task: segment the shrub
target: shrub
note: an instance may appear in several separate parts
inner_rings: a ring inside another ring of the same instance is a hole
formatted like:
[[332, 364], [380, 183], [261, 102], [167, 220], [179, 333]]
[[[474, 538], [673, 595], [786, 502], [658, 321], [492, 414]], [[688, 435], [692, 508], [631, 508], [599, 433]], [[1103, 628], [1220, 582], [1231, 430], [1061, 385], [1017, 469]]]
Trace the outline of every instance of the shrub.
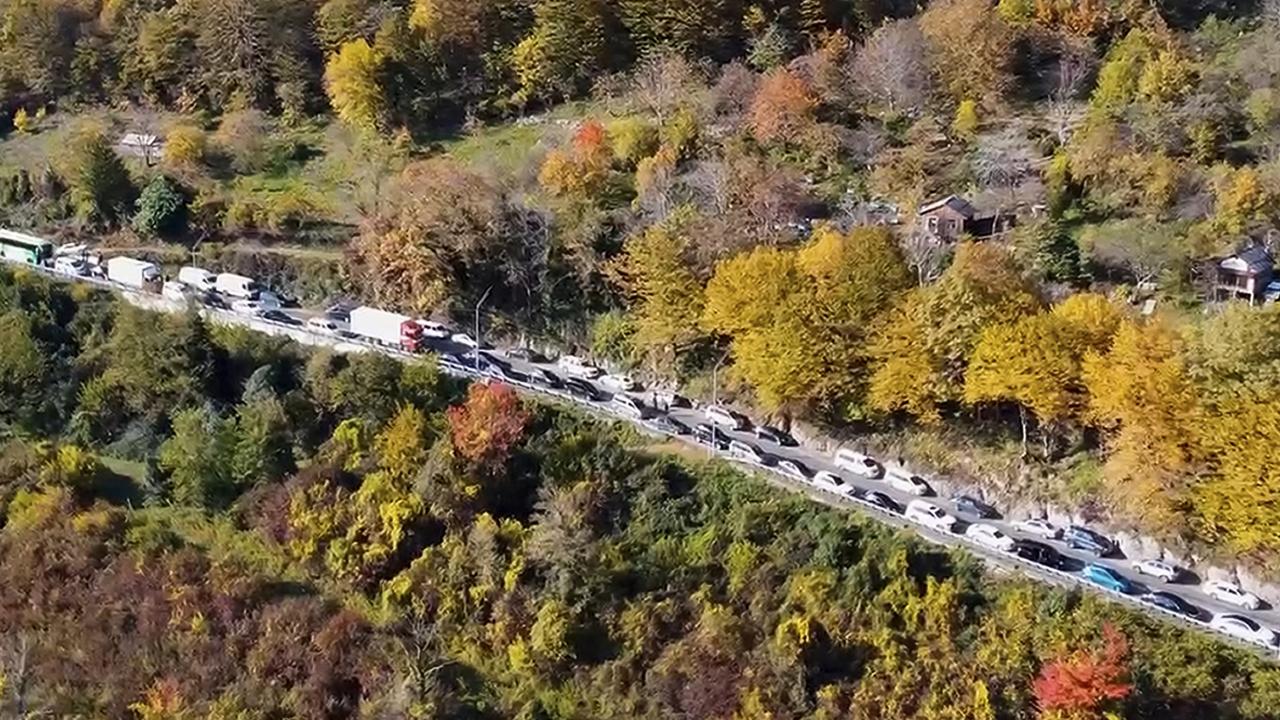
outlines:
[[190, 167], [204, 162], [208, 144], [207, 135], [200, 129], [191, 125], [178, 125], [169, 130], [165, 145], [164, 158], [166, 164], [173, 167]]
[[136, 203], [137, 211], [133, 218], [133, 227], [141, 234], [149, 236], [163, 236], [170, 237], [179, 235], [186, 229], [187, 211], [187, 199], [181, 187], [167, 177], [159, 174], [146, 186]]

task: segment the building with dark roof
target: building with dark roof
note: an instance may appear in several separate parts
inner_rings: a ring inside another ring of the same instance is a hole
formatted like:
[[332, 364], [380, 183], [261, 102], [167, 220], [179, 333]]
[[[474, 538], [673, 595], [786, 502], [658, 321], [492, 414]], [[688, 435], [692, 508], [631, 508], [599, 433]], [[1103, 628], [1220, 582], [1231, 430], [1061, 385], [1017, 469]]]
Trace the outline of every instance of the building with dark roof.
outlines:
[[1215, 292], [1217, 299], [1246, 299], [1252, 304], [1262, 299], [1263, 292], [1271, 282], [1274, 272], [1274, 259], [1269, 251], [1261, 245], [1252, 245], [1216, 263]]
[[1003, 215], [999, 213], [979, 215], [973, 205], [965, 199], [955, 195], [951, 195], [920, 207], [918, 214], [921, 219], [921, 226], [941, 244], [955, 243], [962, 235], [968, 235], [976, 239], [985, 239], [1000, 235], [1012, 228], [1014, 219], [1013, 215]]

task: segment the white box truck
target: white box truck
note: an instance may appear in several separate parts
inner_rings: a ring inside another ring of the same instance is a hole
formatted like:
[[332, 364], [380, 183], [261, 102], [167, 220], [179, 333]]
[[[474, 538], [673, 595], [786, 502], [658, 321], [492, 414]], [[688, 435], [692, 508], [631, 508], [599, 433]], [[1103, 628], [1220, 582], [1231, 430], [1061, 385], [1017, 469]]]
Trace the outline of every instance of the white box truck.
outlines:
[[256, 299], [260, 289], [257, 283], [252, 278], [230, 273], [222, 273], [217, 275], [215, 282], [216, 291], [227, 296], [245, 299]]
[[114, 257], [107, 260], [107, 279], [111, 281], [130, 288], [139, 289], [148, 289], [160, 279], [160, 273], [158, 267], [152, 263], [127, 257]]
[[350, 332], [360, 337], [382, 344], [397, 347], [409, 352], [419, 352], [423, 345], [423, 336], [422, 329], [414, 319], [404, 315], [367, 306], [360, 306], [350, 311]]
[[190, 288], [201, 291], [209, 291], [215, 289], [217, 276], [213, 273], [202, 268], [191, 266], [183, 266], [179, 271], [177, 278], [178, 281]]

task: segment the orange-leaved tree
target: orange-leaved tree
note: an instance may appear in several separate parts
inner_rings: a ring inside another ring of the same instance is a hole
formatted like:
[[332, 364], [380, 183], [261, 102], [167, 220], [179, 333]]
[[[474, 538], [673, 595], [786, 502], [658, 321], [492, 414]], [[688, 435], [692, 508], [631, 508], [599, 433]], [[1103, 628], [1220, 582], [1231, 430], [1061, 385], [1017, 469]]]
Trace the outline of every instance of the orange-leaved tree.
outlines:
[[476, 383], [471, 385], [465, 403], [449, 409], [448, 418], [451, 439], [455, 451], [475, 467], [494, 470], [505, 464], [513, 449], [523, 438], [529, 414], [523, 407], [515, 391], [508, 385], [496, 383]]
[[1102, 713], [1127, 697], [1133, 689], [1128, 665], [1129, 645], [1126, 637], [1112, 625], [1108, 624], [1103, 627], [1102, 647], [1091, 650], [1080, 649], [1045, 664], [1032, 686], [1038, 706], [1044, 718], [1069, 718], [1082, 720], [1100, 717]]

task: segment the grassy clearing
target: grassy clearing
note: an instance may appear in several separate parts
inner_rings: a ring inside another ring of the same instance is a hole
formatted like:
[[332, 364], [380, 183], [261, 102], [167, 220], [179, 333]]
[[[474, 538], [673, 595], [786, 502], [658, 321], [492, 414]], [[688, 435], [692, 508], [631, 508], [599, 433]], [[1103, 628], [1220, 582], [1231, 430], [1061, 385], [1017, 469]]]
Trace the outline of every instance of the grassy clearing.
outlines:
[[[191, 119], [180, 114], [136, 109], [116, 110], [110, 109], [93, 109], [78, 113], [53, 113], [42, 119], [31, 133], [12, 132], [0, 137], [0, 160], [7, 166], [25, 168], [35, 173], [60, 156], [72, 134], [84, 127], [96, 127], [103, 130], [109, 138], [117, 139], [127, 132], [163, 135], [166, 128], [180, 121]], [[136, 169], [143, 169], [145, 164], [139, 159], [125, 158]]]
[[466, 164], [484, 164], [503, 174], [516, 173], [539, 149], [552, 147], [560, 137], [568, 134], [576, 122], [601, 109], [590, 103], [576, 102], [560, 106], [542, 115], [530, 117], [504, 124], [483, 127], [466, 136], [443, 142], [441, 146], [444, 153]]
[[138, 485], [144, 481], [146, 474], [145, 463], [104, 455], [99, 458], [103, 465], [112, 473], [128, 478]]

